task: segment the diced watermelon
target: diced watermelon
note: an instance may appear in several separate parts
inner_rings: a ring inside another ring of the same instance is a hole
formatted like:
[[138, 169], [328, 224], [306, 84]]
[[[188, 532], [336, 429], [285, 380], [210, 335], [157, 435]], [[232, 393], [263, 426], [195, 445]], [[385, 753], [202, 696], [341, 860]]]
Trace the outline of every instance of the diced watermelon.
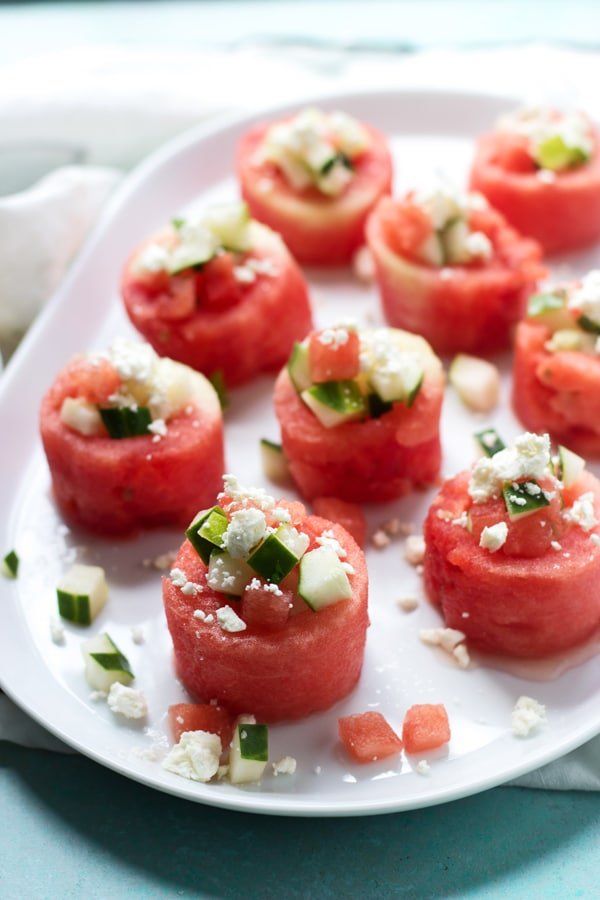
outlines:
[[90, 403], [99, 405], [107, 402], [110, 396], [117, 392], [121, 386], [121, 380], [117, 371], [109, 361], [96, 356], [93, 363], [88, 357], [75, 357], [61, 373], [61, 390], [63, 395], [62, 399], [67, 396], [80, 398]]
[[402, 729], [402, 739], [406, 753], [412, 754], [419, 753], [438, 748], [449, 742], [451, 735], [447, 712], [443, 704], [417, 704], [409, 708], [405, 716]]
[[507, 172], [520, 173], [534, 173], [538, 170], [530, 148], [530, 141], [527, 136], [506, 132], [498, 135], [496, 155], [497, 164]]
[[249, 627], [271, 631], [277, 631], [285, 627], [290, 615], [294, 597], [290, 591], [282, 590], [280, 585], [277, 589], [278, 593], [266, 589], [264, 585], [260, 587], [246, 588], [242, 596], [240, 613], [241, 617]]
[[[472, 534], [459, 524], [452, 524], [471, 506], [468, 491], [470, 472], [464, 472], [446, 482], [429, 510], [424, 527], [426, 546], [424, 578], [426, 589], [431, 600], [441, 608], [446, 625], [464, 632], [468, 643], [489, 652], [528, 658], [542, 658], [572, 647], [586, 639], [600, 624], [600, 548], [590, 539], [590, 533], [575, 525], [566, 526], [556, 547], [549, 547], [542, 555], [531, 558], [510, 556], [482, 548]], [[591, 491], [595, 497], [597, 516], [600, 511], [600, 482], [585, 470], [577, 483], [578, 495]]]
[[[255, 223], [258, 243], [249, 254], [236, 256], [230, 253], [221, 254], [203, 266], [201, 271], [188, 270], [164, 280], [164, 272], [153, 281], [135, 265], [140, 248], [133, 253], [123, 272], [121, 291], [127, 313], [134, 325], [158, 353], [184, 363], [208, 375], [220, 370], [228, 387], [245, 383], [263, 372], [276, 371], [284, 364], [295, 341], [302, 340], [313, 325], [306, 282], [299, 268], [278, 236]], [[238, 281], [234, 268], [243, 265], [249, 260], [269, 265], [269, 272], [257, 272], [253, 281]]]
[[433, 232], [433, 226], [430, 217], [422, 207], [413, 201], [408, 199], [394, 202], [390, 200], [382, 201], [379, 207], [379, 211], [381, 228], [388, 246], [398, 255], [420, 262], [419, 251], [425, 241]]
[[403, 746], [402, 742], [381, 713], [373, 711], [357, 714], [338, 719], [339, 736], [346, 751], [357, 763], [368, 763], [399, 754]]
[[366, 540], [366, 534], [367, 526], [365, 514], [360, 506], [334, 497], [316, 497], [313, 501], [313, 507], [315, 514], [323, 518], [339, 524], [352, 535], [359, 547], [364, 548]]
[[335, 331], [343, 331], [347, 336], [346, 343], [337, 343], [333, 340], [325, 342], [328, 332], [332, 333], [332, 328], [321, 331], [312, 332], [309, 339], [309, 360], [310, 376], [313, 383], [320, 383], [329, 381], [348, 380], [355, 378], [359, 373], [360, 369], [359, 352], [360, 344], [358, 332], [342, 329], [335, 329]]
[[510, 223], [522, 233], [537, 240], [548, 254], [581, 248], [597, 240], [600, 235], [600, 135], [594, 130], [595, 148], [591, 159], [583, 165], [555, 173], [550, 181], [540, 179], [535, 168], [526, 169], [523, 157], [516, 158], [516, 150], [506, 150], [507, 137], [500, 132], [488, 133], [479, 138], [470, 177], [470, 187], [485, 195], [491, 204], [503, 214]]
[[345, 191], [337, 198], [326, 197], [313, 187], [299, 193], [294, 191], [285, 178], [273, 164], [262, 162], [258, 152], [271, 122], [254, 127], [242, 139], [237, 152], [237, 169], [241, 184], [242, 195], [248, 204], [253, 216], [279, 233], [297, 260], [302, 263], [316, 265], [337, 265], [350, 262], [357, 249], [364, 244], [364, 227], [367, 216], [380, 197], [390, 193], [392, 180], [392, 160], [386, 138], [374, 128], [363, 124], [369, 134], [371, 145], [354, 163], [354, 176]]
[[522, 237], [498, 214], [491, 210], [481, 211], [472, 216], [472, 225], [485, 234], [493, 246], [492, 258], [473, 265], [454, 265], [442, 269], [420, 263], [399, 253], [388, 243], [388, 232], [384, 226], [390, 205], [398, 202], [384, 197], [369, 218], [366, 230], [368, 245], [372, 251], [384, 317], [389, 324], [424, 336], [437, 353], [472, 352], [476, 354], [508, 348], [515, 325], [524, 313], [527, 299], [545, 272], [540, 263], [541, 249], [535, 242]]
[[524, 320], [517, 328], [514, 359], [513, 404], [516, 414], [524, 425], [532, 431], [548, 431], [555, 441], [586, 456], [600, 457], [600, 357], [574, 351], [548, 352], [544, 347], [551, 334], [545, 326]]
[[171, 705], [168, 710], [169, 723], [174, 742], [177, 743], [180, 739], [182, 733], [189, 731], [204, 731], [219, 735], [223, 751], [229, 747], [233, 736], [235, 717], [222, 706], [215, 704], [180, 703]]

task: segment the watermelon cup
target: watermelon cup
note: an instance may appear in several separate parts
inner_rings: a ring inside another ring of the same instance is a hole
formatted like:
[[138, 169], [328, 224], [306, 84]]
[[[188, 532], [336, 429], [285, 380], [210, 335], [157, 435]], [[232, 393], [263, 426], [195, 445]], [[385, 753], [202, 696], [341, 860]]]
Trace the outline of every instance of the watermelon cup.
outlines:
[[394, 329], [377, 329], [358, 332], [342, 327], [314, 332], [303, 343], [296, 346], [287, 367], [278, 375], [274, 395], [275, 411], [280, 424], [283, 449], [288, 461], [290, 473], [302, 495], [309, 499], [327, 496], [353, 502], [380, 502], [393, 500], [417, 488], [432, 484], [438, 476], [441, 460], [439, 423], [444, 387], [444, 376], [440, 361], [421, 337]]
[[103, 534], [123, 534], [154, 526], [183, 526], [200, 506], [212, 502], [220, 486], [224, 463], [222, 415], [217, 395], [211, 384], [200, 374], [174, 361], [158, 358], [150, 346], [117, 339], [108, 351], [75, 358], [61, 371], [43, 399], [40, 414], [41, 435], [50, 470], [54, 496], [62, 514], [72, 523]]
[[537, 240], [548, 254], [573, 250], [589, 245], [600, 238], [600, 153], [598, 132], [584, 116], [574, 113], [562, 115], [554, 111], [530, 111], [503, 118], [496, 131], [483, 135], [478, 140], [470, 177], [471, 188], [482, 193], [518, 231]]
[[463, 631], [471, 645], [489, 653], [526, 658], [543, 658], [571, 648], [585, 641], [600, 624], [600, 482], [584, 468], [584, 460], [561, 447], [557, 458], [551, 458], [548, 435], [523, 434], [514, 445], [479, 461], [474, 468], [447, 481], [429, 510], [424, 529], [426, 548], [424, 573], [426, 590], [431, 600], [440, 607], [447, 626]]
[[532, 293], [544, 271], [540, 266], [541, 250], [535, 242], [522, 237], [479, 195], [463, 195], [442, 186], [430, 193], [410, 193], [401, 199], [383, 198], [369, 217], [366, 229], [367, 241], [373, 257], [384, 317], [389, 324], [422, 335], [438, 353], [474, 352], [487, 353], [506, 349], [510, 344], [514, 327], [523, 314], [528, 295]]
[[255, 218], [278, 231], [298, 262], [311, 265], [338, 265], [350, 262], [354, 254], [364, 243], [364, 229], [367, 216], [380, 197], [391, 192], [392, 163], [387, 140], [374, 128], [339, 112], [327, 114], [312, 108], [278, 122], [257, 125], [242, 138], [237, 153], [237, 168], [242, 194]]
[[[177, 675], [193, 698], [205, 702], [216, 700], [232, 714], [251, 713], [264, 722], [300, 719], [316, 711], [325, 710], [352, 691], [361, 673], [368, 623], [368, 587], [365, 557], [346, 530], [321, 518], [307, 515], [302, 504], [275, 500], [259, 490], [242, 488], [232, 476], [225, 476], [225, 492], [219, 495], [217, 508], [207, 511], [212, 518], [198, 517], [175, 559], [170, 576], [163, 579], [163, 597], [167, 621], [173, 642]], [[275, 546], [279, 536], [289, 552]], [[257, 520], [270, 531], [255, 530]]]
[[586, 456], [600, 458], [600, 357], [598, 353], [598, 337], [600, 333], [600, 272], [592, 271], [579, 283], [553, 288], [530, 298], [527, 318], [517, 327], [514, 356], [513, 405], [517, 416], [528, 429], [539, 431], [548, 431], [556, 441]]
[[279, 236], [268, 228], [250, 219], [245, 204], [235, 203], [208, 208], [202, 215], [177, 220], [137, 248], [128, 260], [122, 275], [121, 291], [127, 313], [135, 326], [158, 353], [179, 361], [211, 377], [219, 373], [228, 387], [246, 383], [262, 373], [276, 371], [285, 360], [295, 340], [300, 339], [313, 325], [306, 281]]

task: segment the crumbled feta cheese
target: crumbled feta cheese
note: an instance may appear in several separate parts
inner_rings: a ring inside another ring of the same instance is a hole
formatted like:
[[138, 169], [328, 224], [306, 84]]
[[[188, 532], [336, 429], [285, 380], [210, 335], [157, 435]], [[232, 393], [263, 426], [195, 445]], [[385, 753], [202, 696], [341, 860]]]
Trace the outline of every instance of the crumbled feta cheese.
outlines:
[[452, 655], [460, 668], [467, 669], [470, 663], [470, 659], [467, 648], [464, 642], [466, 639], [466, 634], [456, 629], [439, 627], [430, 629], [421, 629], [419, 632], [419, 638], [425, 643], [429, 645], [441, 647], [444, 651]]
[[250, 552], [265, 536], [266, 526], [265, 514], [260, 510], [253, 507], [236, 511], [232, 515], [228, 526], [222, 537], [224, 549], [235, 559], [246, 559]]
[[499, 130], [508, 131], [523, 135], [531, 141], [531, 155], [538, 164], [544, 164], [543, 148], [551, 141], [560, 140], [566, 148], [579, 150], [585, 160], [593, 153], [594, 142], [588, 121], [582, 114], [576, 111], [565, 112], [558, 115], [550, 109], [530, 107], [521, 109], [500, 118], [497, 126]]
[[170, 572], [170, 579], [174, 586], [178, 587], [182, 587], [188, 582], [187, 575], [180, 568], [173, 568]]
[[456, 661], [460, 668], [465, 669], [469, 668], [470, 662], [470, 658], [467, 647], [464, 643], [460, 644], [453, 648], [452, 653]]
[[409, 535], [406, 539], [404, 551], [405, 560], [416, 567], [424, 561], [425, 555], [425, 541], [423, 535]]
[[595, 513], [593, 492], [589, 492], [580, 495], [570, 508], [564, 510], [562, 515], [565, 520], [579, 526], [585, 531], [591, 531], [598, 523]]
[[543, 183], [550, 184], [556, 182], [556, 173], [552, 170], [542, 168], [538, 170], [536, 174], [539, 181]]
[[133, 268], [136, 273], [141, 273], [146, 272], [155, 273], [166, 270], [168, 264], [169, 256], [167, 248], [163, 245], [153, 242], [145, 246], [134, 260]]
[[503, 546], [507, 539], [508, 533], [508, 525], [504, 522], [499, 522], [491, 526], [486, 526], [482, 531], [480, 537], [479, 546], [492, 552], [496, 552]]
[[353, 575], [355, 574], [355, 570], [353, 566], [349, 563], [347, 562], [342, 562], [341, 565], [343, 570], [349, 575]]
[[595, 533], [590, 535], [590, 539], [593, 544], [597, 546], [600, 546], [600, 534]]
[[164, 571], [169, 570], [177, 554], [177, 551], [167, 551], [169, 552], [162, 553], [151, 559], [144, 559], [142, 565], [147, 568], [151, 567], [159, 571]]
[[273, 770], [275, 776], [287, 774], [295, 774], [297, 764], [296, 759], [290, 756], [286, 756], [272, 764]]
[[337, 555], [340, 559], [344, 559], [347, 555], [346, 551], [335, 537], [334, 533], [329, 529], [323, 531], [321, 535], [316, 538], [316, 543], [322, 546], [329, 546]]
[[110, 710], [115, 713], [120, 714], [127, 718], [134, 719], [139, 719], [147, 716], [148, 708], [143, 692], [116, 682], [111, 685], [108, 695], [108, 705]]
[[131, 639], [136, 645], [140, 645], [144, 643], [144, 632], [141, 626], [131, 626]]
[[236, 476], [229, 474], [225, 474], [223, 478], [224, 486], [224, 492], [219, 497], [226, 496], [236, 503], [240, 502], [245, 505], [255, 505], [260, 509], [264, 511], [272, 509], [275, 505], [275, 500], [262, 488], [242, 486]]
[[151, 422], [148, 426], [148, 431], [152, 433], [161, 437], [166, 436], [168, 431], [167, 426], [163, 418], [158, 418]]
[[391, 542], [389, 537], [383, 530], [379, 529], [372, 535], [371, 540], [371, 544], [378, 549], [383, 549], [388, 546]]
[[204, 590], [203, 586], [197, 583], [189, 581], [185, 581], [187, 582], [181, 587], [181, 592], [186, 596], [194, 596]]
[[526, 737], [534, 730], [547, 721], [546, 716], [546, 710], [544, 706], [531, 697], [521, 696], [517, 701], [512, 712], [512, 730], [514, 735], [520, 737]]
[[221, 748], [221, 741], [219, 736], [205, 731], [182, 732], [179, 742], [173, 746], [162, 764], [163, 768], [180, 776], [197, 782], [207, 782], [217, 774], [219, 767]]
[[57, 645], [65, 645], [65, 630], [61, 621], [53, 615], [50, 618], [49, 624], [51, 640]]
[[405, 597], [398, 600], [398, 605], [401, 610], [408, 613], [414, 611], [418, 607], [419, 603], [417, 599], [412, 597]]
[[549, 474], [550, 458], [550, 440], [547, 434], [541, 435], [525, 433], [517, 438], [513, 447], [506, 448], [490, 457], [483, 457], [476, 462], [471, 474], [468, 490], [470, 495], [476, 503], [484, 502], [491, 498], [499, 496], [503, 484], [507, 481], [514, 482], [521, 478], [540, 478]]
[[89, 697], [90, 702], [98, 702], [106, 700], [107, 696], [107, 692], [98, 690], [90, 692]]
[[247, 265], [242, 265], [233, 267], [233, 274], [236, 281], [242, 284], [250, 284], [256, 281], [256, 272]]
[[427, 775], [430, 771], [430, 767], [429, 763], [425, 760], [420, 760], [417, 764], [415, 768], [416, 772], [420, 775]]
[[275, 521], [282, 523], [287, 523], [291, 522], [291, 516], [288, 510], [281, 507], [275, 507], [272, 511], [271, 515]]
[[556, 551], [560, 551], [562, 549], [562, 545], [557, 541], [553, 540], [550, 545], [552, 549]]
[[225, 606], [218, 609], [216, 613], [218, 623], [223, 630], [231, 633], [240, 632], [246, 629], [246, 624], [235, 612], [230, 606]]
[[452, 525], [464, 528], [468, 528], [469, 522], [469, 517], [467, 512], [463, 511], [458, 517], [452, 519], [451, 522]]
[[469, 256], [474, 257], [478, 257], [482, 259], [490, 259], [493, 254], [493, 247], [489, 238], [483, 232], [471, 232], [466, 236], [464, 244], [465, 249]]
[[326, 328], [321, 331], [317, 339], [317, 341], [325, 346], [329, 346], [336, 349], [347, 344], [349, 337], [348, 331], [344, 328]]

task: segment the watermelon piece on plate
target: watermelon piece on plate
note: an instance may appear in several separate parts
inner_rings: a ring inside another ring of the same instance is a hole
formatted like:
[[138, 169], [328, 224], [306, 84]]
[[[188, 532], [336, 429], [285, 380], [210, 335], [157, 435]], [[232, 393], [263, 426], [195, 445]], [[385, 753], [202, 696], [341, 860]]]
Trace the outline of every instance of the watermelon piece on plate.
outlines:
[[223, 749], [227, 748], [232, 741], [235, 719], [224, 707], [214, 704], [181, 703], [172, 705], [168, 709], [169, 723], [174, 742], [179, 742], [182, 734], [189, 731], [203, 731], [219, 735]]
[[338, 719], [338, 727], [340, 739], [346, 751], [357, 763], [368, 763], [399, 754], [402, 749], [402, 742], [381, 713], [370, 711]]
[[402, 739], [406, 753], [413, 754], [439, 748], [448, 742], [451, 736], [450, 727], [446, 710], [443, 704], [420, 704], [410, 707], [405, 716], [402, 731]]

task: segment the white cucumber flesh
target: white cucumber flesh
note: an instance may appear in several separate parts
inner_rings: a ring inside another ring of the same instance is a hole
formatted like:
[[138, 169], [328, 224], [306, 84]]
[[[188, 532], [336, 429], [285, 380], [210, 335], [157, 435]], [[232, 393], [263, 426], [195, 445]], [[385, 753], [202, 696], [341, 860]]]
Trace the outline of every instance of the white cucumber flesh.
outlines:
[[351, 598], [352, 592], [348, 577], [336, 553], [331, 547], [323, 546], [304, 554], [300, 562], [300, 568], [298, 592], [305, 602], [316, 612], [325, 607]]
[[57, 587], [57, 596], [59, 612], [62, 618], [77, 624], [84, 625], [90, 625], [105, 606], [108, 596], [108, 588], [104, 571], [101, 567], [76, 564], [63, 576]]
[[134, 676], [128, 661], [111, 639], [108, 634], [103, 633], [83, 643], [81, 648], [85, 664], [85, 675], [88, 683], [93, 690], [104, 692], [108, 692], [112, 684], [118, 682], [127, 686], [133, 681]]

